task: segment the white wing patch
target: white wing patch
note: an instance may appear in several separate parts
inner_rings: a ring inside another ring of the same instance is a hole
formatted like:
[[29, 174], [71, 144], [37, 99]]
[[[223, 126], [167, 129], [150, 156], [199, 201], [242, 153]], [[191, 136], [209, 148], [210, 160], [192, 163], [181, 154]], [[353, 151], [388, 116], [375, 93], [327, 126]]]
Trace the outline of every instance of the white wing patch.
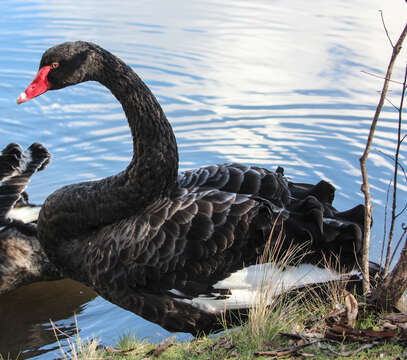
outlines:
[[[283, 292], [309, 284], [316, 284], [341, 279], [345, 275], [326, 269], [322, 269], [310, 264], [302, 264], [296, 267], [287, 267], [283, 270], [274, 263], [264, 263], [266, 264], [254, 265], [238, 271], [227, 278], [213, 285], [215, 289], [228, 289], [229, 295], [221, 297], [214, 295], [213, 297], [201, 296], [191, 299], [180, 299], [177, 301], [182, 301], [190, 304], [203, 310], [214, 313], [220, 313], [227, 309], [234, 309], [249, 308], [255, 306], [263, 296], [271, 299]], [[353, 270], [352, 274], [357, 272]]]

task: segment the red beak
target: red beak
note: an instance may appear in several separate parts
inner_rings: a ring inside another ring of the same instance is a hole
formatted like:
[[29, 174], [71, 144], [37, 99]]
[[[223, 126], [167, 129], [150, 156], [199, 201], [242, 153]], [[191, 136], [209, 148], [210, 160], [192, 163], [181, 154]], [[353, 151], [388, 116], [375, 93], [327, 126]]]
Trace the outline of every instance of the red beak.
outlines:
[[27, 101], [44, 93], [49, 90], [50, 86], [47, 77], [48, 74], [51, 69], [51, 66], [43, 66], [38, 72], [34, 79], [24, 92], [21, 93], [17, 99], [17, 104], [19, 104]]

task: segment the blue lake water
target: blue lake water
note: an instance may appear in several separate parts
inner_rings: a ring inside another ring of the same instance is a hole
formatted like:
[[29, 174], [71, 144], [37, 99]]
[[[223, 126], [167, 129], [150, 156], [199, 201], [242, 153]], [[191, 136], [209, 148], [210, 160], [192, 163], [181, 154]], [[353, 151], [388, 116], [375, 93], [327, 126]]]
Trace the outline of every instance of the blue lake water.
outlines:
[[[342, 210], [363, 202], [359, 162], [383, 82], [360, 71], [384, 74], [392, 50], [381, 25], [379, 9], [383, 10], [390, 35], [396, 40], [407, 18], [407, 9], [403, 1], [382, 3], [378, 0], [333, 1], [231, 0], [176, 1], [154, 0], [82, 0], [79, 4], [69, 0], [1, 1], [0, 10], [0, 147], [14, 141], [27, 148], [32, 142], [43, 142], [53, 154], [53, 161], [46, 171], [35, 175], [28, 190], [33, 202], [40, 203], [53, 191], [66, 184], [108, 176], [122, 170], [132, 157], [131, 137], [120, 105], [108, 91], [98, 84], [89, 83], [46, 94], [18, 107], [14, 101], [35, 75], [43, 51], [60, 42], [79, 39], [95, 42], [126, 60], [151, 88], [161, 103], [175, 131], [179, 145], [181, 170], [216, 163], [237, 161], [269, 168], [284, 167], [286, 175], [297, 182], [318, 182], [321, 178], [332, 182], [337, 188], [335, 206]], [[49, 284], [36, 284], [0, 298], [0, 354], [14, 356], [22, 350], [21, 358], [51, 359], [58, 355], [56, 341], [48, 319], [53, 319], [59, 328], [71, 335], [75, 330], [75, 312], [82, 337], [98, 336], [103, 344], [112, 344], [122, 334], [130, 331], [157, 342], [170, 335], [165, 330], [109, 303], [77, 284], [67, 280]], [[389, 155], [394, 154], [398, 113], [387, 102], [378, 127], [369, 165], [375, 220], [372, 233], [372, 258], [379, 260], [383, 233], [386, 193], [393, 166]], [[407, 182], [400, 176], [399, 208], [407, 202]], [[401, 80], [407, 52], [403, 49], [393, 78]], [[400, 100], [400, 86], [392, 84], [389, 98], [397, 104]], [[407, 154], [405, 145], [400, 155], [405, 164]], [[397, 226], [396, 239], [400, 234], [400, 222]]]

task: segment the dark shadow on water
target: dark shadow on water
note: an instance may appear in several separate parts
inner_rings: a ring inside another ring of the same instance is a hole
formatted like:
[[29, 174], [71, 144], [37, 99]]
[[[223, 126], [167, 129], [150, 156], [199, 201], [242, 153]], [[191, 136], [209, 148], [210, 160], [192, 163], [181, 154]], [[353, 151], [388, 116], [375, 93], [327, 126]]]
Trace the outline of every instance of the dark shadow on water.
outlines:
[[[59, 281], [36, 283], [21, 288], [6, 295], [0, 296], [0, 354], [6, 359], [25, 359], [45, 353], [56, 349], [56, 339], [49, 320], [57, 321], [71, 317], [82, 312], [85, 304], [97, 296], [93, 291], [78, 283], [70, 280], [63, 280]], [[75, 324], [58, 325], [59, 329], [69, 335], [76, 333]], [[48, 346], [45, 351], [44, 346], [54, 344], [53, 346]]]

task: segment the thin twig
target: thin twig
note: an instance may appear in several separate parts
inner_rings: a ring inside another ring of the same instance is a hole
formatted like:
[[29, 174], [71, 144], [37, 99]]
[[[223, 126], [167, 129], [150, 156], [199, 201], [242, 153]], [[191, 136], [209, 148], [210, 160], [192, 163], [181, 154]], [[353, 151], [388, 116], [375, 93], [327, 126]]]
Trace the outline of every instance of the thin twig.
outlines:
[[[388, 205], [389, 189], [392, 182], [390, 179], [388, 188], [386, 194], [386, 202], [385, 206], [384, 223], [383, 241], [382, 245], [381, 256], [380, 265], [382, 265], [382, 261], [384, 250], [384, 245], [386, 237], [387, 225], [387, 213]], [[394, 162], [395, 162], [395, 158], [391, 155], [387, 154], [383, 151], [379, 149], [376, 149], [376, 151], [389, 158]], [[407, 173], [404, 167], [400, 162], [400, 160], [399, 159], [398, 164], [404, 175], [406, 182], [407, 180]], [[407, 203], [406, 203], [401, 211], [395, 215], [395, 218], [397, 218], [404, 213], [407, 209]], [[404, 135], [400, 142], [400, 144], [402, 143], [407, 136], [407, 134], [405, 135]]]
[[381, 10], [379, 10], [381, 17], [382, 23], [387, 37], [389, 41], [392, 48], [394, 49], [394, 46], [390, 37], [386, 26], [385, 23], [383, 15], [383, 11]]
[[386, 200], [384, 212], [384, 221], [383, 238], [381, 250], [380, 265], [381, 268], [383, 264], [384, 249], [384, 246], [386, 242], [387, 221], [387, 215], [389, 196], [391, 183], [392, 181], [390, 180], [387, 188], [386, 195]]
[[[400, 141], [400, 146], [403, 142], [407, 137], [407, 133], [405, 134], [404, 135]], [[405, 170], [403, 166], [401, 166], [402, 169], [404, 173], [405, 179], [407, 182], [407, 175]]]
[[349, 357], [353, 356], [362, 351], [368, 349], [372, 348], [376, 346], [380, 345], [380, 342], [376, 341], [373, 342], [362, 346], [356, 350], [354, 351], [345, 352], [343, 353], [335, 351], [330, 345], [326, 344], [323, 347], [321, 343], [318, 343], [318, 347], [321, 349], [330, 351], [332, 353], [337, 356], [344, 357]]
[[372, 211], [370, 191], [366, 163], [372, 144], [375, 130], [386, 96], [389, 84], [389, 80], [391, 77], [395, 61], [401, 49], [401, 46], [407, 34], [407, 23], [393, 49], [392, 55], [387, 70], [380, 98], [371, 126], [365, 149], [360, 160], [361, 171], [363, 180], [362, 191], [365, 196], [365, 205], [364, 230], [363, 249], [362, 272], [365, 274], [363, 280], [363, 289], [366, 294], [370, 288], [369, 279], [369, 261], [370, 239], [370, 229], [372, 221]]
[[256, 357], [261, 356], [277, 356], [275, 357], [286, 356], [295, 353], [304, 348], [309, 346], [320, 342], [322, 340], [317, 340], [295, 346], [278, 350], [272, 351], [259, 351], [254, 353], [255, 358]]
[[394, 216], [397, 218], [404, 213], [404, 212], [407, 208], [407, 203], [406, 203], [401, 211], [397, 214]]
[[363, 70], [361, 70], [362, 73], [375, 77], [394, 83], [401, 85], [402, 85], [402, 82], [400, 82], [395, 80], [389, 79], [391, 78], [386, 77], [376, 74]]
[[398, 172], [399, 156], [401, 144], [401, 135], [402, 117], [403, 107], [407, 81], [407, 64], [405, 68], [403, 86], [399, 109], [398, 125], [397, 142], [394, 165], [393, 190], [392, 207], [391, 222], [390, 226], [388, 242], [387, 246], [386, 259], [384, 273], [384, 277], [386, 277], [389, 271], [390, 265], [390, 256], [395, 224], [396, 220], [397, 196]]
[[[387, 154], [383, 151], [379, 149], [374, 149], [378, 152], [392, 160], [394, 162], [396, 158], [389, 154]], [[403, 165], [402, 165], [399, 160], [398, 165], [403, 172], [406, 180], [407, 182], [407, 174], [405, 169]], [[402, 140], [401, 139], [400, 144], [402, 143], [406, 136], [404, 136]]]
[[386, 101], [390, 103], [395, 109], [397, 111], [399, 111], [399, 108], [395, 105], [394, 105], [390, 99], [386, 97]]

